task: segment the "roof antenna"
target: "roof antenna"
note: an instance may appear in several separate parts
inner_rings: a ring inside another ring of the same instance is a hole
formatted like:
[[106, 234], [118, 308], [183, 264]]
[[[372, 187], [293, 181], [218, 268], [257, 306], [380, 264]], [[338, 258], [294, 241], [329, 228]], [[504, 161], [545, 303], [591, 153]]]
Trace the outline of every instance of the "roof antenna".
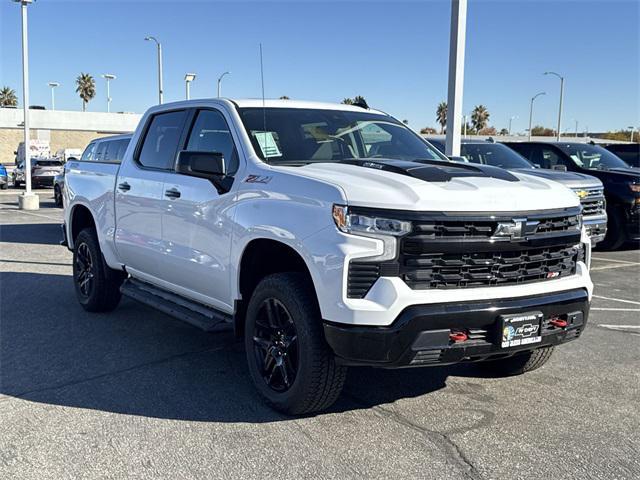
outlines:
[[259, 44], [260, 58], [261, 86], [262, 92], [263, 118], [263, 133], [264, 137], [263, 140], [263, 144], [265, 160], [268, 162], [267, 151], [267, 139], [266, 116], [265, 96], [264, 83], [263, 55], [262, 43]]

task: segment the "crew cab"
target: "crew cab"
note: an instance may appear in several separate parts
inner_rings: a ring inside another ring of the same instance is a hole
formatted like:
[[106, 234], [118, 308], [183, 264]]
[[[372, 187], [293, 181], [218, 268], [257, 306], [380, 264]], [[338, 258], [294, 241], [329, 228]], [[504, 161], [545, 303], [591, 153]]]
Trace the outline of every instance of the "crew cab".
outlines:
[[[607, 224], [606, 203], [604, 195], [604, 188], [600, 180], [592, 176], [581, 173], [538, 168], [515, 151], [502, 144], [489, 140], [463, 139], [461, 143], [461, 159], [466, 162], [493, 166], [540, 177], [559, 182], [572, 190], [580, 199], [582, 205], [583, 223], [591, 240], [593, 246], [605, 238]], [[443, 139], [437, 138], [426, 138], [430, 143], [441, 151], [445, 152], [445, 144]]]
[[493, 371], [516, 375], [539, 367], [548, 360], [555, 346], [580, 337], [586, 325], [593, 286], [588, 271], [592, 247], [583, 225], [578, 196], [555, 182], [489, 166], [452, 163], [401, 122], [385, 113], [360, 106], [277, 100], [204, 99], [160, 105], [146, 111], [121, 161], [70, 161], [66, 167], [64, 243], [73, 251], [73, 277], [78, 301], [88, 311], [112, 311], [123, 294], [208, 331], [231, 327], [244, 341], [250, 375], [259, 394], [276, 409], [293, 415], [326, 409], [338, 398], [349, 366], [362, 365], [385, 368], [414, 367], [478, 361]]
[[621, 159], [601, 146], [575, 142], [506, 142], [507, 145], [517, 151], [531, 162], [545, 169], [559, 169], [566, 171], [584, 173], [597, 177], [602, 181], [607, 204], [608, 224], [606, 237], [598, 246], [606, 249], [615, 250], [626, 242], [638, 242], [640, 238], [640, 170], [633, 168]]

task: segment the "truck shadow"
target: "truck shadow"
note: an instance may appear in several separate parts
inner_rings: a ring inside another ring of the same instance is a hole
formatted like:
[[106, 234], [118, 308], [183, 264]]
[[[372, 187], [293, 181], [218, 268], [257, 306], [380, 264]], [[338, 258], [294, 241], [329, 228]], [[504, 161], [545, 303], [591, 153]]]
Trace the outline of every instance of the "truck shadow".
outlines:
[[[230, 332], [207, 334], [131, 301], [123, 300], [117, 310], [109, 314], [88, 314], [77, 304], [71, 276], [15, 272], [2, 272], [0, 282], [0, 401], [11, 401], [1, 395], [47, 404], [158, 418], [210, 422], [274, 422], [288, 419], [265, 406], [255, 392], [248, 375], [243, 347]], [[448, 375], [473, 375], [472, 367], [458, 366], [394, 371], [362, 368], [351, 370], [343, 396], [330, 411], [337, 412], [367, 408], [404, 398], [421, 396], [445, 387]]]
[[58, 245], [62, 238], [61, 223], [40, 223], [38, 224], [4, 224], [0, 225], [0, 241], [3, 242], [50, 245]]

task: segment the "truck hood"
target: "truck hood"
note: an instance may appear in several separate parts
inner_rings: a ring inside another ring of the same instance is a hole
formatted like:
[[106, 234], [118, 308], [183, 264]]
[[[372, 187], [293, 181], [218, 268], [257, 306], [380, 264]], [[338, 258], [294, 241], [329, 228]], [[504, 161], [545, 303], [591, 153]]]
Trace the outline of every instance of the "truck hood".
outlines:
[[570, 188], [591, 188], [602, 187], [602, 183], [598, 178], [585, 174], [574, 172], [568, 172], [545, 169], [532, 169], [509, 169], [511, 171], [555, 181], [561, 183]]
[[376, 159], [372, 161], [347, 161], [339, 163], [318, 163], [296, 168], [296, 174], [326, 182], [341, 188], [349, 205], [414, 211], [505, 212], [547, 210], [578, 206], [579, 198], [566, 187], [545, 179], [492, 167], [441, 162], [412, 162]]

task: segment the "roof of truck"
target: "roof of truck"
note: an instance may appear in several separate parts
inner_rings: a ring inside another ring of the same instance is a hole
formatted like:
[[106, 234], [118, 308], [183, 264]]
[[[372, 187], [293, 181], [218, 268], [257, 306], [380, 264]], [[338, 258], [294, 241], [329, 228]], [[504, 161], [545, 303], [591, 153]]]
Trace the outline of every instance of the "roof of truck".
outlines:
[[[366, 112], [388, 115], [384, 112], [373, 109], [365, 109], [359, 106], [337, 103], [320, 102], [284, 99], [264, 99], [264, 107], [269, 108], [285, 108], [308, 109], [341, 110], [341, 111]], [[236, 99], [228, 98], [240, 108], [263, 108], [263, 99]]]

